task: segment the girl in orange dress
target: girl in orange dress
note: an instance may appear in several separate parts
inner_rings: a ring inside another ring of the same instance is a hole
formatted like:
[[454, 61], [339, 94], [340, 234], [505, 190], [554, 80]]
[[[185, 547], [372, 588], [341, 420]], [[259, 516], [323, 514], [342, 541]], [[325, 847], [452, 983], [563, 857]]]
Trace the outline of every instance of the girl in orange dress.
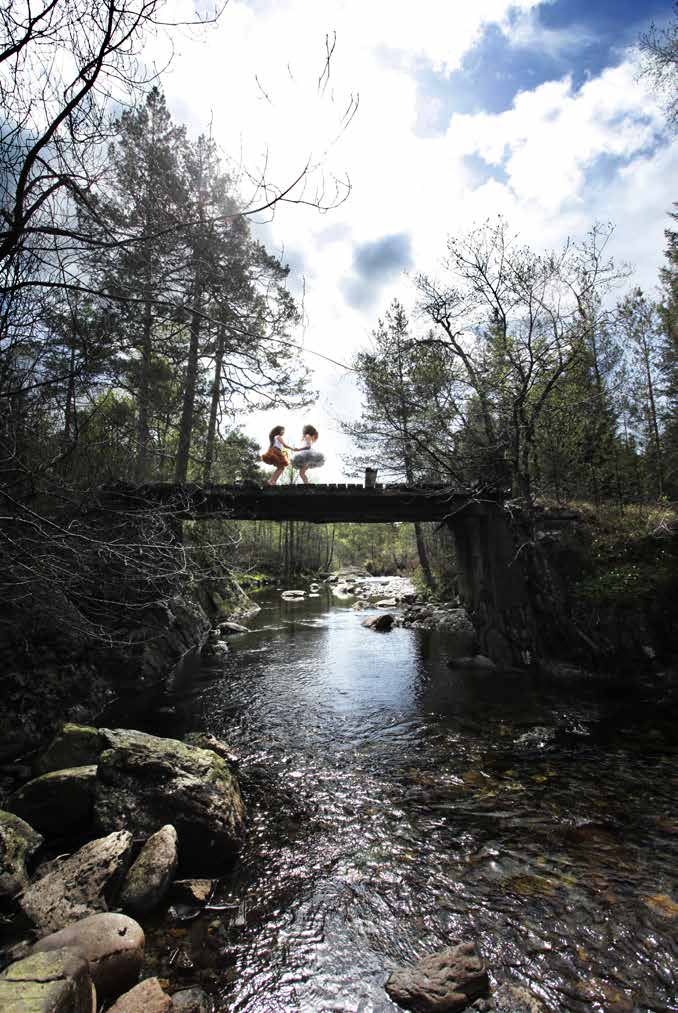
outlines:
[[285, 426], [278, 425], [273, 428], [269, 434], [269, 448], [261, 457], [262, 462], [272, 465], [276, 469], [268, 482], [269, 485], [276, 485], [278, 480], [289, 463], [289, 457], [286, 450], [294, 451], [297, 449], [287, 445], [284, 441]]

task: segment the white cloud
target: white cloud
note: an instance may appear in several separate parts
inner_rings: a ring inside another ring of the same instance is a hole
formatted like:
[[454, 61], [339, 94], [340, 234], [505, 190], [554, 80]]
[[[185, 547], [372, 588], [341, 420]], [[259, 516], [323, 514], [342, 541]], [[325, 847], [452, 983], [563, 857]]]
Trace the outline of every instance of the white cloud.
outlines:
[[600, 157], [628, 159], [657, 142], [662, 126], [661, 114], [647, 92], [635, 81], [633, 64], [626, 62], [588, 82], [576, 93], [569, 78], [543, 84], [532, 91], [519, 93], [509, 111], [496, 115], [454, 116], [447, 135], [454, 138], [459, 150], [469, 153], [477, 152], [489, 163], [504, 163], [510, 188], [519, 200], [540, 203], [545, 213], [556, 213], [567, 200], [584, 200], [583, 186], [587, 172]]
[[574, 25], [555, 29], [546, 27], [534, 7], [519, 12], [514, 19], [506, 39], [514, 48], [533, 49], [553, 59], [566, 60], [569, 55], [585, 46], [597, 41], [595, 34], [583, 25]]
[[[517, 94], [511, 108], [499, 114], [454, 115], [444, 134], [422, 137], [414, 132], [422, 112], [417, 77], [422, 61], [442, 75], [458, 68], [487, 23], [494, 22], [511, 34], [509, 11], [519, 5], [524, 16], [512, 24], [516, 44], [529, 45], [530, 14], [537, 0], [485, 0], [472, 6], [423, 0], [418, 5], [382, 0], [324, 0], [289, 0], [253, 6], [231, 0], [219, 25], [200, 43], [184, 40], [165, 87], [174, 113], [204, 129], [212, 116], [214, 134], [225, 149], [254, 168], [268, 152], [268, 178], [282, 185], [292, 179], [309, 156], [322, 162], [326, 178], [348, 172], [353, 187], [349, 201], [328, 215], [300, 206], [281, 207], [265, 232], [267, 242], [296, 251], [304, 259], [307, 327], [298, 336], [307, 347], [347, 363], [396, 293], [406, 305], [412, 295], [406, 279], [386, 279], [375, 291], [375, 308], [359, 312], [345, 303], [341, 282], [351, 274], [355, 246], [402, 233], [409, 237], [416, 269], [435, 270], [447, 235], [501, 211], [526, 240], [540, 247], [556, 245], [569, 235], [584, 233], [596, 219], [616, 221], [615, 255], [637, 263], [641, 284], [651, 286], [662, 256], [665, 213], [671, 206], [678, 155], [662, 134], [663, 122], [655, 100], [635, 79], [634, 54], [575, 90], [568, 76]], [[333, 415], [360, 410], [354, 387], [336, 366], [306, 357], [317, 364], [315, 382], [322, 396], [311, 416], [323, 431], [323, 446], [335, 463], [324, 474], [338, 479], [345, 443], [334, 431]], [[502, 169], [501, 176], [478, 185], [464, 160], [474, 154]], [[318, 89], [326, 35], [338, 35], [327, 87]], [[346, 132], [340, 133], [341, 116], [350, 96], [360, 92], [360, 110]], [[247, 430], [263, 435], [275, 419], [269, 414], [247, 420]], [[304, 420], [282, 419], [293, 429]]]

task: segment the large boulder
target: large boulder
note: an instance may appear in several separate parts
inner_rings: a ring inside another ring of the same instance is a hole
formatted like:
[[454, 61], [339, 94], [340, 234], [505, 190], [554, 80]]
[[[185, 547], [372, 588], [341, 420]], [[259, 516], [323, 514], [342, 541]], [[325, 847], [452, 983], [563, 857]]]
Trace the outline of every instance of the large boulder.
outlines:
[[96, 772], [96, 765], [86, 765], [46, 773], [28, 782], [15, 792], [7, 801], [8, 810], [18, 815], [43, 834], [61, 836], [86, 828], [91, 824]]
[[127, 831], [119, 831], [89, 843], [74, 854], [60, 863], [43, 877], [31, 885], [23, 894], [20, 901], [22, 909], [34, 925], [43, 933], [54, 932], [97, 912], [108, 910], [109, 903], [115, 896], [120, 883], [128, 867], [132, 848], [132, 835]]
[[35, 764], [35, 773], [39, 774], [96, 764], [100, 753], [106, 747], [106, 740], [96, 728], [72, 723], [65, 723]]
[[391, 630], [395, 622], [395, 617], [389, 613], [385, 613], [383, 614], [369, 617], [362, 621], [361, 625], [369, 629], [381, 632], [387, 632]]
[[90, 974], [99, 997], [116, 997], [134, 985], [137, 981], [143, 964], [145, 939], [141, 926], [131, 918], [119, 913], [100, 913], [85, 918], [59, 931], [42, 938], [33, 948], [33, 953], [48, 952], [61, 949], [65, 947], [78, 953], [89, 962]]
[[26, 822], [15, 814], [0, 810], [0, 897], [12, 897], [29, 885], [26, 864], [42, 844], [43, 838]]
[[167, 1013], [173, 1009], [173, 1004], [171, 999], [163, 990], [158, 979], [154, 977], [142, 981], [129, 991], [120, 997], [114, 1005], [110, 1007], [108, 1013], [148, 1013]]
[[385, 986], [390, 997], [402, 1007], [422, 1013], [449, 1013], [466, 1009], [474, 1000], [486, 994], [489, 982], [485, 965], [473, 942], [460, 942], [436, 954], [425, 957], [411, 967], [399, 969], [391, 973]]
[[96, 1013], [96, 993], [91, 979], [87, 960], [77, 953], [69, 949], [60, 949], [52, 952], [34, 954], [12, 964], [0, 974], [0, 1009], [5, 1013]]
[[151, 911], [160, 903], [168, 889], [176, 871], [178, 863], [177, 834], [173, 826], [168, 824], [150, 837], [126, 875], [119, 899], [119, 905], [125, 910], [137, 915], [142, 915]]
[[148, 836], [169, 822], [176, 828], [182, 857], [198, 857], [202, 862], [219, 863], [234, 853], [240, 842], [244, 817], [244, 809], [237, 780], [226, 762], [214, 752], [171, 739], [160, 738], [143, 732], [117, 730], [117, 745], [100, 754], [94, 808], [95, 824], [102, 833], [129, 826], [137, 836]]

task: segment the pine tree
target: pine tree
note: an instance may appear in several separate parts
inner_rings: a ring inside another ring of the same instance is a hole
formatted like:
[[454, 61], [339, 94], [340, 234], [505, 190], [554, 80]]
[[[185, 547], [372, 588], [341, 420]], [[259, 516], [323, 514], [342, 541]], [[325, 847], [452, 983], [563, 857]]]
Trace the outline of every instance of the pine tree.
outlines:
[[635, 391], [635, 416], [637, 420], [640, 445], [643, 449], [648, 479], [646, 493], [661, 497], [664, 493], [664, 457], [661, 430], [662, 395], [659, 369], [660, 355], [660, 342], [659, 319], [655, 305], [646, 299], [641, 290], [637, 287], [618, 306], [619, 326], [629, 352], [633, 371], [632, 380]]
[[116, 234], [125, 238], [111, 249], [98, 250], [92, 268], [98, 279], [99, 286], [113, 296], [117, 309], [111, 322], [117, 353], [121, 381], [135, 400], [137, 421], [135, 473], [138, 480], [143, 480], [151, 474], [151, 432], [156, 411], [160, 410], [158, 374], [165, 371], [168, 360], [160, 361], [173, 332], [171, 322], [176, 312], [182, 249], [180, 224], [185, 216], [186, 192], [181, 173], [181, 154], [186, 142], [184, 128], [173, 123], [163, 95], [158, 88], [152, 88], [142, 108], [123, 113], [118, 123], [119, 135], [109, 152], [110, 196], [100, 202], [98, 210], [101, 221], [114, 225]]
[[287, 268], [252, 238], [248, 223], [234, 212], [236, 204], [232, 181], [224, 169], [213, 140], [203, 136], [185, 150], [184, 169], [192, 223], [185, 233], [186, 242], [184, 340], [182, 371], [182, 399], [174, 479], [178, 482], [186, 481], [194, 457], [204, 481], [209, 481], [216, 452], [219, 419], [228, 408], [231, 412], [279, 402], [294, 405], [307, 401], [305, 365], [297, 361], [280, 357], [290, 328], [298, 322], [297, 306], [286, 288]]

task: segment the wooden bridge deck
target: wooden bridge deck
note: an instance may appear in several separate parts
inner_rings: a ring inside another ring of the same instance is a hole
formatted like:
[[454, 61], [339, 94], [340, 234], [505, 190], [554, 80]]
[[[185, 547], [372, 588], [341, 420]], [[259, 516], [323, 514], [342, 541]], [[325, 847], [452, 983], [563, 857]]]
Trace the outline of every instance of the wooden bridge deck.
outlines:
[[315, 484], [271, 487], [254, 483], [238, 485], [179, 485], [172, 483], [150, 483], [139, 485], [118, 483], [100, 489], [99, 502], [102, 507], [129, 512], [142, 512], [149, 509], [160, 509], [178, 518], [191, 519], [223, 518], [228, 519], [296, 520], [317, 523], [340, 522], [373, 523], [395, 521], [441, 521], [458, 514], [475, 501], [470, 492], [439, 485], [379, 485], [371, 490], [356, 484]]

